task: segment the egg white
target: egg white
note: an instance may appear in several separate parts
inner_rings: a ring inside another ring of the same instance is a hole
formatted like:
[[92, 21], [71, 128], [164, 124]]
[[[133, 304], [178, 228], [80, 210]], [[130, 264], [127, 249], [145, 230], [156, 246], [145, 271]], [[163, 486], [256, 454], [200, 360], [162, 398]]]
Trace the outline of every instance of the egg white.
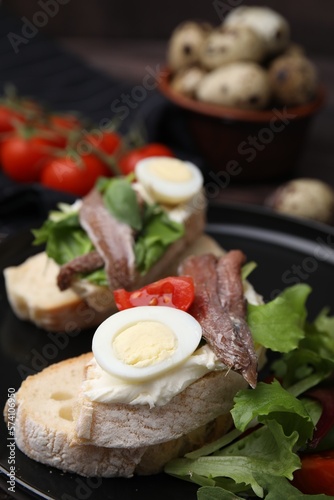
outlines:
[[182, 161], [175, 158], [163, 157], [149, 157], [138, 162], [135, 168], [135, 174], [137, 179], [148, 191], [155, 201], [166, 204], [174, 205], [186, 202], [196, 194], [200, 192], [203, 185], [203, 177], [201, 172], [197, 166], [190, 162], [186, 161], [181, 163], [188, 171], [190, 179], [181, 181], [177, 180], [168, 180], [156, 174], [151, 168], [153, 163], [163, 161], [166, 163], [166, 169], [170, 166], [175, 166], [176, 162]]
[[[96, 362], [102, 369], [111, 375], [134, 383], [149, 380], [169, 371], [178, 366], [191, 356], [198, 346], [202, 336], [202, 329], [198, 321], [189, 314], [181, 310], [162, 306], [141, 306], [118, 312], [106, 319], [97, 329], [93, 338], [92, 348]], [[113, 348], [113, 341], [118, 334], [134, 324], [143, 321], [154, 321], [162, 323], [171, 329], [177, 340], [175, 350], [169, 357], [155, 364], [141, 367], [127, 364], [117, 357]]]

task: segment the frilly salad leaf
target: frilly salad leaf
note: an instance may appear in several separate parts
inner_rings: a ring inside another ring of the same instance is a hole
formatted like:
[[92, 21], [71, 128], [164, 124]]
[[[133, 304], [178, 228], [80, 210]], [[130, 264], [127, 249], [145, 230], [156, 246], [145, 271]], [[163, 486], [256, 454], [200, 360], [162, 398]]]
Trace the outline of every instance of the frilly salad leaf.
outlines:
[[[265, 500], [282, 500], [282, 498], [289, 500], [327, 500], [334, 499], [334, 497], [322, 494], [312, 495], [304, 495], [299, 490], [292, 486], [290, 482], [285, 478], [273, 478], [272, 476], [262, 475], [257, 478], [262, 487], [270, 492], [262, 498]], [[197, 495], [197, 500], [244, 500], [244, 497], [238, 496], [231, 492], [218, 487], [206, 486], [199, 489]]]
[[184, 233], [184, 228], [183, 224], [174, 221], [170, 219], [165, 211], [159, 205], [146, 205], [144, 213], [143, 227], [136, 240], [135, 245], [135, 252], [137, 269], [142, 273], [147, 272], [159, 259], [170, 245], [182, 237]]
[[218, 452], [211, 455], [192, 460], [187, 458], [171, 460], [167, 465], [164, 471], [175, 476], [192, 478], [192, 474], [207, 477], [214, 480], [221, 477], [231, 478], [240, 487], [239, 491], [245, 491], [245, 484], [251, 488], [258, 497], [263, 497], [263, 489], [255, 476], [261, 474], [268, 474], [272, 476], [292, 478], [293, 472], [300, 467], [300, 460], [293, 450], [298, 439], [298, 432], [293, 432], [289, 437], [284, 434], [282, 426], [274, 420], [270, 420], [267, 425], [255, 431]]
[[293, 487], [287, 479], [283, 477], [279, 478], [270, 476], [270, 475], [263, 474], [256, 476], [261, 485], [268, 494], [264, 498], [264, 500], [282, 500], [282, 498], [289, 500], [334, 500], [334, 497], [322, 494], [310, 495], [304, 494], [300, 492], [297, 488]]
[[249, 390], [239, 391], [234, 400], [235, 404], [231, 412], [236, 428], [243, 432], [256, 417], [258, 422], [265, 423], [269, 420], [274, 420], [281, 425], [286, 435], [290, 435], [297, 428], [299, 436], [297, 445], [302, 445], [312, 436], [314, 425], [310, 416], [302, 402], [296, 398], [283, 388], [276, 379], [270, 385], [262, 382], [258, 383], [256, 389], [252, 391]]
[[297, 284], [285, 290], [274, 300], [265, 304], [256, 306], [248, 303], [248, 313], [247, 320], [254, 340], [265, 347], [277, 352], [288, 352], [296, 348], [305, 335], [304, 328], [307, 313], [305, 304], [311, 289], [307, 284]]
[[334, 317], [328, 317], [328, 309], [324, 309], [316, 318], [313, 323], [306, 323], [304, 331], [305, 333], [304, 338], [300, 341], [299, 348], [287, 353], [280, 359], [273, 363], [272, 367], [276, 376], [282, 379], [283, 387], [288, 387], [290, 392], [297, 396], [309, 389], [328, 377], [334, 370]]
[[93, 246], [85, 231], [81, 227], [79, 222], [78, 207], [77, 205], [72, 206], [61, 203], [59, 211], [54, 211], [50, 212], [49, 217], [44, 223], [41, 228], [32, 231], [35, 237], [34, 244], [38, 245], [46, 242], [46, 251], [47, 255], [60, 265], [64, 264], [76, 257], [87, 253], [93, 250]]
[[244, 498], [244, 493], [269, 500], [280, 500], [285, 497], [290, 500], [309, 499], [317, 500], [334, 499], [326, 495], [304, 495], [290, 484], [293, 472], [301, 466], [297, 453], [307, 445], [322, 414], [321, 404], [302, 394], [320, 382], [326, 380], [334, 370], [334, 317], [328, 317], [328, 310], [323, 310], [312, 324], [307, 322], [305, 302], [311, 290], [307, 285], [299, 284], [287, 289], [275, 300], [263, 306], [250, 306], [248, 317], [255, 340], [276, 351], [283, 353], [280, 359], [273, 364], [276, 375], [282, 378], [282, 385], [277, 381], [267, 384], [260, 382], [255, 389], [241, 391], [236, 395], [232, 412], [235, 428], [218, 440], [186, 455], [183, 459], [172, 460], [165, 468], [167, 473], [192, 481], [201, 486], [198, 492], [198, 500], [232, 500]]

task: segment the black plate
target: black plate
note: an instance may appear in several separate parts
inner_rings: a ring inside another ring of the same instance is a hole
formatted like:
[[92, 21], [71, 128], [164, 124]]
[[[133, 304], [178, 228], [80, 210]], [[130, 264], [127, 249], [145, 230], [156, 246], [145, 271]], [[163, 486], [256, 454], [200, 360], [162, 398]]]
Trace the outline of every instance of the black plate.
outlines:
[[[245, 252], [249, 260], [255, 260], [259, 267], [253, 272], [251, 281], [267, 301], [286, 287], [298, 282], [307, 282], [315, 289], [309, 300], [309, 310], [312, 317], [325, 305], [334, 310], [334, 296], [332, 292], [334, 279], [334, 229], [324, 225], [300, 222], [273, 214], [260, 208], [222, 205], [210, 207], [207, 230], [225, 249], [240, 248]], [[128, 479], [86, 479], [73, 474], [66, 474], [31, 460], [16, 449], [16, 473], [17, 481], [15, 498], [46, 498], [67, 500], [81, 498], [115, 500], [152, 500], [158, 498], [162, 500], [178, 499], [189, 500], [196, 499], [197, 486], [162, 474], [157, 476]], [[8, 388], [18, 388], [24, 376], [43, 367], [45, 358], [51, 363], [88, 351], [91, 345], [92, 331], [85, 331], [79, 336], [73, 337], [65, 348], [58, 343], [56, 337], [16, 318], [9, 307], [4, 288], [3, 277], [0, 286], [0, 371], [1, 396], [0, 407], [4, 405]], [[0, 268], [20, 263], [38, 249], [30, 247], [31, 237], [29, 232], [19, 234], [0, 246]], [[1, 421], [0, 434], [0, 468], [2, 472], [0, 484], [4, 490], [8, 488], [6, 473], [9, 467], [8, 461], [9, 455], [6, 426]]]

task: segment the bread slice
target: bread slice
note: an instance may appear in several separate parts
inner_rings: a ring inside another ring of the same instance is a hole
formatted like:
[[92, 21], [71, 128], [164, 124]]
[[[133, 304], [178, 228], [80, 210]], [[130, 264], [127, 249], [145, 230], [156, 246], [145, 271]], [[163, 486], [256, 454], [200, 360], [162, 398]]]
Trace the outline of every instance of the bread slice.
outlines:
[[[27, 377], [16, 394], [16, 410], [15, 437], [18, 448], [29, 457], [44, 464], [85, 476], [116, 477], [130, 477], [134, 474], [151, 474], [159, 472], [170, 459], [180, 456], [222, 435], [231, 426], [231, 417], [227, 412], [231, 405], [234, 394], [242, 378], [235, 374], [229, 377], [230, 383], [223, 380], [224, 375], [219, 378], [226, 390], [223, 405], [217, 402], [223, 391], [217, 391], [214, 411], [208, 411], [207, 404], [214, 398], [213, 388], [218, 382], [217, 376], [206, 377], [175, 404], [159, 411], [160, 415], [155, 423], [156, 413], [150, 415], [139, 406], [136, 411], [125, 405], [121, 408], [119, 417], [114, 422], [110, 420], [103, 422], [106, 433], [115, 432], [120, 446], [102, 447], [88, 444], [82, 445], [77, 442], [73, 417], [73, 406], [84, 376], [85, 367], [92, 357], [92, 352], [66, 360], [50, 366], [37, 374]], [[190, 432], [170, 431], [164, 434], [163, 427], [174, 430], [173, 420], [177, 420], [178, 425], [189, 418], [188, 428]], [[136, 428], [136, 438], [131, 442], [127, 437], [128, 427], [134, 437], [134, 428], [140, 424], [140, 428]], [[199, 422], [192, 415], [193, 409], [192, 396], [194, 400], [197, 416], [201, 416]], [[226, 412], [214, 420], [211, 416], [216, 415], [221, 411]], [[124, 426], [124, 419], [134, 421]], [[137, 438], [142, 433], [146, 436], [145, 440]], [[146, 446], [137, 446], [138, 442], [145, 442]], [[163, 441], [162, 434], [171, 439]], [[172, 414], [172, 409], [176, 409], [180, 413]], [[108, 418], [112, 417], [113, 411], [108, 413]], [[8, 412], [5, 407], [5, 420]], [[181, 400], [186, 405], [181, 407]], [[210, 396], [206, 395], [207, 388]]]
[[[172, 398], [167, 404], [151, 408], [147, 405], [133, 405], [117, 403], [103, 403], [91, 401], [81, 392], [74, 405], [73, 410], [74, 419], [76, 423], [76, 434], [75, 443], [86, 444], [93, 444], [97, 446], [123, 448], [148, 446], [153, 443], [157, 444], [174, 440], [194, 430], [211, 422], [220, 416], [228, 414], [232, 406], [233, 398], [238, 390], [248, 386], [242, 376], [231, 370], [211, 372], [195, 381], [184, 390]], [[92, 367], [88, 366], [87, 379], [91, 376]]]
[[[50, 366], [37, 374], [29, 377], [24, 381], [16, 395], [16, 410], [15, 437], [18, 448], [29, 457], [40, 462], [63, 470], [77, 473], [86, 476], [112, 476], [118, 473], [127, 477], [132, 475], [133, 471], [143, 454], [143, 450], [110, 450], [93, 446], [85, 447], [72, 444], [74, 433], [74, 423], [72, 417], [72, 405], [82, 380], [86, 363], [92, 357], [89, 353]], [[8, 412], [5, 408], [5, 417]]]
[[[4, 270], [5, 283], [8, 300], [15, 314], [21, 319], [31, 321], [40, 327], [50, 331], [64, 332], [93, 327], [99, 324], [116, 310], [112, 290], [106, 287], [96, 286], [84, 280], [76, 279], [71, 289], [61, 292], [58, 288], [56, 279], [59, 271], [59, 266], [43, 252], [27, 259], [22, 265], [9, 267]], [[133, 288], [138, 288], [158, 279], [176, 273], [177, 267], [186, 254], [190, 252], [196, 252], [197, 240], [201, 238], [204, 229], [205, 219], [205, 214], [203, 210], [189, 212], [185, 221], [185, 235], [169, 247], [162, 258], [158, 261], [146, 275], [138, 277]], [[207, 240], [197, 242], [203, 250]]]
[[107, 312], [97, 311], [91, 307], [72, 289], [61, 292], [57, 286], [56, 281], [59, 267], [53, 260], [48, 258], [44, 251], [29, 258], [20, 265], [6, 268], [4, 274], [7, 297], [13, 311], [20, 319], [31, 321], [40, 327], [50, 331], [72, 331], [78, 328], [85, 328], [101, 322], [108, 316]]

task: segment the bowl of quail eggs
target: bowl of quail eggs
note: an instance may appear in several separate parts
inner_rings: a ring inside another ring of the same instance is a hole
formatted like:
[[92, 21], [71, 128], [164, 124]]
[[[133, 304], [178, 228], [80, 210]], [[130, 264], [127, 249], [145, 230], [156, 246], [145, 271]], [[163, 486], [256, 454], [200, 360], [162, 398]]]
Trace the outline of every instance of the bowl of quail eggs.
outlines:
[[303, 47], [291, 41], [289, 22], [279, 13], [267, 7], [242, 6], [230, 11], [219, 26], [213, 27], [208, 23], [189, 20], [178, 25], [170, 36], [166, 56], [166, 68], [161, 74], [159, 89], [163, 95], [184, 113], [187, 131], [195, 148], [203, 158], [205, 165], [220, 182], [241, 181], [265, 181], [291, 174], [301, 153], [312, 119], [323, 106], [325, 99], [325, 91], [319, 80], [317, 68], [305, 53]]

